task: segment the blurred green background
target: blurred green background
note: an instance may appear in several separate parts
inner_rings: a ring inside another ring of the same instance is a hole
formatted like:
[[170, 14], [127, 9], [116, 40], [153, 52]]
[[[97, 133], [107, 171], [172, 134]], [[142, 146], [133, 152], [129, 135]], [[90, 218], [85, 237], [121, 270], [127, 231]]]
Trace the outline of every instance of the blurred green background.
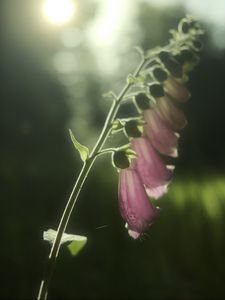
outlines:
[[72, 128], [78, 140], [92, 148], [100, 131], [111, 101], [101, 96], [110, 89], [118, 92], [125, 82], [125, 76], [134, 70], [139, 59], [133, 47], [139, 45], [145, 49], [166, 44], [169, 37], [168, 30], [176, 26], [180, 18], [188, 13], [198, 17], [205, 31], [204, 46], [200, 63], [192, 73], [188, 85], [192, 94], [191, 100], [183, 107], [189, 122], [181, 136], [175, 175], [168, 194], [157, 203], [163, 209], [155, 223], [141, 240], [135, 242], [128, 235], [118, 210], [117, 189], [118, 174], [111, 166], [109, 158], [100, 158], [96, 163], [79, 198], [67, 232], [88, 236], [88, 244], [77, 257], [71, 257], [67, 249], [63, 248], [60, 254], [50, 291], [49, 299], [205, 299], [224, 299], [225, 291], [225, 133], [225, 2], [221, 0], [207, 1], [157, 0], [74, 0], [75, 10], [73, 16], [64, 24], [52, 23], [50, 17], [43, 14], [44, 1], [32, 0], [2, 0], [1, 4], [2, 18], [2, 41], [0, 49], [1, 96], [0, 101], [0, 167], [1, 187], [0, 191], [1, 231], [1, 245], [0, 249], [1, 269], [0, 297], [6, 299], [31, 299], [36, 297], [49, 252], [49, 245], [42, 240], [42, 232], [49, 228], [56, 228], [62, 211], [81, 166], [78, 154], [74, 150], [69, 137], [68, 128]]

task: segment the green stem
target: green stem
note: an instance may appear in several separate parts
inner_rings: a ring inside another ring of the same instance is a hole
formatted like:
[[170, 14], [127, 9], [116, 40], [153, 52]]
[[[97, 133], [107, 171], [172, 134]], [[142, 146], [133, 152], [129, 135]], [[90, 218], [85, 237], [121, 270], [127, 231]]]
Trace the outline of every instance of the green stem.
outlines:
[[104, 149], [94, 154], [95, 157], [97, 157], [101, 155], [112, 153], [118, 150], [116, 149], [118, 148], [108, 148]]
[[[58, 226], [56, 237], [52, 245], [46, 270], [44, 277], [41, 283], [38, 295], [38, 300], [46, 300], [50, 283], [54, 270], [58, 254], [60, 249], [61, 241], [63, 235], [66, 229], [68, 223], [75, 204], [83, 185], [94, 162], [97, 156], [97, 155], [104, 145], [107, 138], [111, 131], [113, 121], [118, 111], [120, 104], [131, 85], [130, 83], [126, 83], [126, 84], [117, 98], [113, 102], [105, 122], [104, 126], [100, 135], [92, 151], [88, 160], [84, 163], [77, 180], [74, 186], [68, 201], [64, 210]], [[138, 76], [146, 61], [146, 59], [142, 59], [141, 63], [136, 70], [133, 75], [134, 77]]]

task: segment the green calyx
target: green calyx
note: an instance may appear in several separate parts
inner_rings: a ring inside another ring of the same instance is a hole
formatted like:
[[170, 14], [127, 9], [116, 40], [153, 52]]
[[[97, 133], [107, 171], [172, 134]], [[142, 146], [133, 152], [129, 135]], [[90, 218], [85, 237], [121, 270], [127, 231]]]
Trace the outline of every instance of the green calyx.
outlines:
[[129, 168], [131, 163], [132, 159], [136, 158], [136, 154], [133, 150], [128, 147], [130, 147], [129, 143], [128, 145], [125, 145], [119, 148], [115, 151], [113, 152], [112, 157], [112, 163], [115, 168], [120, 169], [124, 169]]
[[142, 133], [143, 121], [135, 120], [130, 120], [126, 122], [124, 126], [124, 130], [127, 136], [130, 137], [134, 137], [132, 138], [139, 137], [143, 134]]
[[151, 96], [152, 94], [152, 97], [157, 98], [163, 97], [165, 94], [163, 87], [162, 88], [161, 84], [157, 83], [152, 83], [149, 87], [149, 91]]
[[195, 30], [199, 30], [199, 25], [197, 21], [198, 20], [196, 20], [191, 16], [186, 16], [185, 18], [181, 19], [181, 20], [178, 25], [178, 31], [182, 34], [188, 34], [192, 31]]
[[195, 57], [194, 53], [189, 49], [188, 48], [185, 48], [181, 49], [179, 53], [174, 56], [177, 61], [181, 64], [183, 65], [183, 64], [187, 62], [191, 62]]
[[152, 72], [155, 79], [160, 82], [164, 82], [168, 77], [168, 74], [162, 67], [158, 66], [154, 68]]
[[148, 96], [144, 93], [140, 93], [134, 97], [135, 102], [139, 110], [140, 109], [142, 111], [150, 108], [150, 100]]
[[194, 41], [193, 39], [192, 46], [193, 50], [197, 52], [201, 51], [202, 47], [203, 47], [202, 43], [199, 39], [195, 39]]
[[182, 78], [183, 72], [182, 67], [179, 63], [173, 56], [170, 52], [162, 50], [159, 54], [159, 58], [165, 67], [171, 74], [172, 75], [176, 78]]
[[129, 168], [130, 164], [129, 158], [127, 156], [126, 152], [122, 150], [117, 150], [119, 151], [114, 152], [112, 156], [112, 162], [115, 167], [121, 169]]

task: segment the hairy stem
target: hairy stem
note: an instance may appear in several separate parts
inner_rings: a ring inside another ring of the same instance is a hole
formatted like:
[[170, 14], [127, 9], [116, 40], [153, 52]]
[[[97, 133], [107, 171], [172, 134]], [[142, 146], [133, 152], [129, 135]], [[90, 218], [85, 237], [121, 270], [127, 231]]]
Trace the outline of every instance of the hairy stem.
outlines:
[[[106, 119], [104, 126], [100, 135], [89, 157], [85, 163], [84, 163], [79, 175], [68, 200], [59, 223], [56, 236], [51, 248], [45, 274], [43, 279], [41, 282], [37, 300], [46, 300], [47, 298], [49, 286], [51, 281], [60, 247], [62, 237], [66, 229], [68, 223], [75, 204], [84, 183], [87, 177], [89, 172], [92, 167], [97, 155], [104, 145], [106, 140], [110, 133], [112, 128], [112, 123], [114, 120], [118, 111], [120, 104], [130, 87], [131, 83], [127, 82], [119, 95], [113, 102]], [[146, 61], [147, 60], [143, 58], [140, 64], [137, 68], [133, 75], [135, 77], [137, 76], [143, 67]]]

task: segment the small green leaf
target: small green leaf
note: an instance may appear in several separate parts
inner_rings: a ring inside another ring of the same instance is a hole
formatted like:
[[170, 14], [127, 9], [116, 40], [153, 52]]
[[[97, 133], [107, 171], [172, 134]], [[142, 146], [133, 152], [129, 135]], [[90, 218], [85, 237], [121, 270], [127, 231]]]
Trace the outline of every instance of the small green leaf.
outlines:
[[144, 58], [144, 53], [143, 49], [138, 46], [134, 47], [134, 48], [138, 53], [141, 57], [142, 58]]
[[83, 236], [82, 237], [81, 235], [79, 240], [72, 241], [67, 247], [69, 250], [71, 254], [72, 255], [74, 256], [78, 254], [82, 249], [85, 245], [87, 241], [87, 238]]
[[117, 97], [113, 91], [108, 91], [110, 92], [105, 93], [101, 96], [106, 97], [107, 97], [111, 98], [115, 100], [117, 100]]
[[70, 136], [75, 148], [79, 151], [80, 156], [83, 162], [87, 160], [89, 157], [89, 149], [85, 146], [79, 143], [74, 136], [71, 130], [69, 129]]
[[[78, 235], [64, 233], [62, 238], [61, 241], [61, 245], [65, 243], [70, 242], [68, 246], [67, 247], [72, 255], [74, 256], [78, 254], [85, 245], [87, 241], [87, 237]], [[44, 231], [43, 235], [43, 239], [47, 241], [51, 244], [53, 243], [58, 232], [52, 229], [48, 229], [47, 231]]]

